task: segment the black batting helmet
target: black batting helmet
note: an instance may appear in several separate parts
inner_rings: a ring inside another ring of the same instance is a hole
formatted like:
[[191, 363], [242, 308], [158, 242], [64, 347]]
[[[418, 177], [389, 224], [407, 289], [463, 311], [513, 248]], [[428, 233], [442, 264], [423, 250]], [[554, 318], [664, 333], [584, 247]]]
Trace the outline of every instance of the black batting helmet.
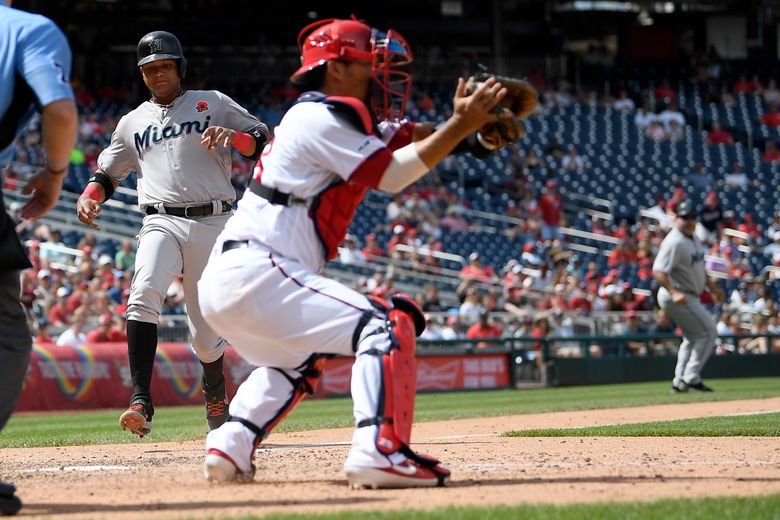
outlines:
[[154, 61], [169, 59], [176, 60], [178, 64], [180, 77], [184, 78], [186, 71], [186, 60], [184, 57], [181, 45], [176, 36], [171, 33], [164, 31], [153, 31], [142, 37], [138, 44], [137, 49], [138, 67]]
[[676, 207], [674, 212], [676, 216], [684, 218], [689, 216], [689, 218], [698, 216], [698, 212], [694, 204], [691, 200], [686, 199], [680, 202]]

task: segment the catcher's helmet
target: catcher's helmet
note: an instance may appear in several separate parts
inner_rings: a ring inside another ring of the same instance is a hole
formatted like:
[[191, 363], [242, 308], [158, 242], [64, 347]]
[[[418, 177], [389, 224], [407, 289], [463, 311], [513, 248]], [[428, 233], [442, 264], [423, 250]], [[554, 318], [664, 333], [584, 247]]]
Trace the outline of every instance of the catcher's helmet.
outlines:
[[186, 69], [186, 63], [180, 42], [174, 34], [164, 31], [154, 31], [147, 34], [140, 39], [137, 48], [137, 55], [138, 61], [137, 66], [141, 67], [143, 65], [154, 61], [170, 59], [176, 60], [179, 68], [179, 73], [182, 79], [185, 77]]
[[315, 22], [303, 28], [298, 35], [298, 44], [301, 55], [301, 67], [296, 70], [290, 78], [293, 83], [303, 83], [305, 74], [331, 60], [348, 61], [366, 61], [372, 63], [372, 76], [376, 87], [372, 95], [372, 108], [377, 116], [383, 119], [392, 119], [402, 117], [411, 86], [411, 75], [399, 69], [413, 61], [412, 52], [403, 36], [391, 29], [386, 32], [380, 31], [353, 17], [352, 19], [326, 19]]

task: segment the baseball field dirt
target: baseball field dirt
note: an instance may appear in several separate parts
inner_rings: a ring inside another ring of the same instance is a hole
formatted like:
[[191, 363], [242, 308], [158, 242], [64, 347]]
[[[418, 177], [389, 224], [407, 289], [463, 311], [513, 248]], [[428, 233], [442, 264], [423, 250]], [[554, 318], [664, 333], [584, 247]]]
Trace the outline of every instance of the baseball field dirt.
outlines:
[[473, 419], [416, 424], [413, 434], [414, 447], [439, 458], [454, 472], [450, 487], [433, 489], [358, 491], [348, 489], [342, 468], [352, 429], [321, 430], [272, 435], [257, 454], [255, 482], [245, 485], [221, 485], [206, 483], [201, 474], [203, 442], [155, 443], [152, 436], [134, 444], [20, 449], [5, 449], [2, 453], [2, 477], [15, 483], [25, 504], [20, 517], [73, 518], [153, 518], [238, 516], [277, 513], [319, 513], [343, 510], [431, 509], [444, 506], [650, 500], [681, 497], [744, 496], [780, 493], [780, 443], [777, 438], [757, 437], [606, 437], [512, 438], [499, 436], [506, 431], [536, 428], [562, 428], [780, 411], [780, 397], [756, 400], [697, 403]]

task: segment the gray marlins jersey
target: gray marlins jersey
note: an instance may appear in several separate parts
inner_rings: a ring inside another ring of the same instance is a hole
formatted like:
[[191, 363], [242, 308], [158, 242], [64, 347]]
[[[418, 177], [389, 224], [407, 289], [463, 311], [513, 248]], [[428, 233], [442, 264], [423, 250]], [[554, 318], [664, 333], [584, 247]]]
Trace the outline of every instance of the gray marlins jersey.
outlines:
[[112, 136], [110, 145], [98, 156], [98, 169], [117, 182], [121, 182], [135, 169], [138, 175], [138, 201], [142, 211], [149, 205], [163, 204], [176, 206], [220, 200], [232, 202], [235, 198], [235, 192], [230, 182], [232, 147], [225, 148], [220, 145], [211, 150], [201, 145], [202, 134], [209, 126], [220, 126], [245, 132], [259, 128], [267, 134], [267, 127], [229, 97], [218, 91], [186, 91], [166, 107], [147, 101], [121, 118]]
[[695, 236], [691, 238], [686, 236], [675, 227], [667, 235], [662, 242], [653, 265], [653, 271], [666, 273], [672, 286], [679, 291], [697, 296], [701, 294], [705, 287], [706, 277], [704, 263], [704, 250], [700, 242]]

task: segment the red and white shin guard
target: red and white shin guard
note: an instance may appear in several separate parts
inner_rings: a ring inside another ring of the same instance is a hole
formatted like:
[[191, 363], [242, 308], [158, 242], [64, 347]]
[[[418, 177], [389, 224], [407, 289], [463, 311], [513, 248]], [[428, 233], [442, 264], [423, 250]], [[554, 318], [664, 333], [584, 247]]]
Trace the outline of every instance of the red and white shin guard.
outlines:
[[[370, 402], [374, 405], [374, 415], [357, 420], [358, 429], [370, 428], [376, 432], [374, 440], [376, 449], [385, 459], [384, 464], [372, 464], [351, 456], [344, 468], [352, 488], [370, 488], [444, 486], [451, 473], [441, 466], [439, 461], [431, 457], [415, 453], [410, 447], [410, 440], [416, 393], [417, 369], [415, 356], [416, 338], [424, 329], [425, 323], [422, 312], [412, 300], [404, 296], [393, 296], [392, 306], [383, 301], [379, 302], [387, 313], [387, 322], [383, 332], [388, 338], [378, 343], [375, 338], [372, 346], [358, 350], [358, 356], [370, 356], [377, 360], [370, 368], [361, 358], [361, 363], [356, 362], [353, 372], [353, 381], [363, 379], [363, 384], [357, 388], [368, 393], [376, 391], [377, 396], [355, 396], [357, 387], [353, 384], [356, 414]], [[378, 374], [355, 374], [358, 370], [376, 371], [378, 367], [379, 377], [370, 377]], [[377, 381], [378, 385], [367, 384], [370, 380]], [[355, 438], [359, 440], [360, 432], [356, 432]]]

